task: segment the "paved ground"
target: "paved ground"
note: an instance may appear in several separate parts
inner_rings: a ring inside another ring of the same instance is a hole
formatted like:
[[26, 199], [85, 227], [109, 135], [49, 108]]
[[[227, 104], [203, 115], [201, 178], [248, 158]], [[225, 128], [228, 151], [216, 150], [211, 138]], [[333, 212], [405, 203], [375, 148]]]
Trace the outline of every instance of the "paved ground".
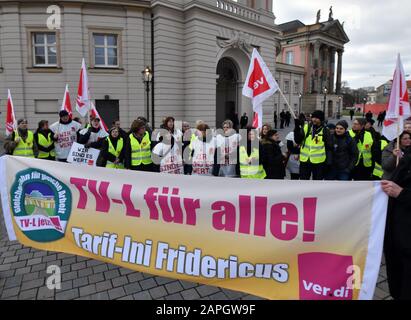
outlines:
[[[87, 258], [60, 253], [41, 251], [26, 247], [16, 242], [8, 242], [2, 215], [0, 213], [0, 300], [14, 299], [31, 300], [37, 299], [50, 300], [92, 299], [99, 300], [117, 299], [126, 300], [147, 300], [151, 299], [170, 300], [186, 300], [201, 299], [208, 300], [261, 299], [254, 296], [229, 290], [156, 276], [133, 271]], [[47, 266], [56, 265], [61, 266], [62, 278], [62, 290], [48, 290], [45, 284], [47, 276], [46, 272]], [[385, 263], [383, 258], [374, 298], [375, 300], [391, 299], [388, 292]], [[283, 139], [290, 129], [283, 129], [281, 133]]]

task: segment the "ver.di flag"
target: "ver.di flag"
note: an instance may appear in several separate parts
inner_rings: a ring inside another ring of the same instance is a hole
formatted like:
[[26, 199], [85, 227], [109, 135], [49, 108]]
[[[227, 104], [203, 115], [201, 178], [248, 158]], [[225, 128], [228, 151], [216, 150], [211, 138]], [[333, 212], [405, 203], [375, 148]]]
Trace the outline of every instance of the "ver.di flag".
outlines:
[[86, 66], [84, 58], [83, 57], [78, 88], [78, 91], [76, 101], [76, 109], [80, 114], [83, 117], [85, 117], [87, 113], [91, 108], [90, 101], [90, 96], [89, 92], [88, 79]]
[[275, 93], [279, 88], [278, 84], [272, 75], [269, 69], [256, 49], [253, 49], [250, 65], [242, 93], [244, 96], [249, 97], [252, 101], [254, 115], [253, 126], [261, 129], [263, 118], [262, 103]]
[[410, 110], [410, 106], [406, 82], [405, 74], [403, 66], [401, 60], [400, 54], [398, 54], [397, 63], [393, 79], [393, 82], [386, 116], [383, 127], [383, 134], [386, 138], [390, 140], [394, 140], [397, 136], [397, 135], [403, 131], [403, 119], [408, 118], [411, 114]]
[[71, 119], [72, 117], [72, 108], [70, 100], [68, 85], [67, 83], [66, 86], [65, 91], [61, 108], [61, 110], [64, 110], [68, 112]]
[[11, 93], [9, 88], [8, 91], [7, 109], [6, 122], [6, 136], [8, 136], [17, 130], [17, 123], [14, 111], [14, 108]]

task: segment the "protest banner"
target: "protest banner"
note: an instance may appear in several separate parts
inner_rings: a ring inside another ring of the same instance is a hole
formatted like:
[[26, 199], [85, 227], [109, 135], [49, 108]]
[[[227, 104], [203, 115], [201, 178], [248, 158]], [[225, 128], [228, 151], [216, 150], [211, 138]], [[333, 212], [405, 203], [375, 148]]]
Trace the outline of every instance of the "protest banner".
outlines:
[[387, 197], [380, 188], [380, 182], [290, 181], [239, 179], [175, 175], [77, 166], [68, 164], [20, 157], [6, 156], [0, 158], [0, 186], [5, 223], [10, 240], [17, 240], [22, 244], [43, 250], [63, 252], [92, 258], [142, 272], [241, 291], [271, 299], [372, 299], [380, 266], [387, 205]]
[[92, 148], [86, 148], [84, 145], [74, 142], [69, 153], [69, 155], [67, 159], [67, 162], [77, 164], [91, 166], [96, 166], [96, 164], [100, 151], [96, 149]]

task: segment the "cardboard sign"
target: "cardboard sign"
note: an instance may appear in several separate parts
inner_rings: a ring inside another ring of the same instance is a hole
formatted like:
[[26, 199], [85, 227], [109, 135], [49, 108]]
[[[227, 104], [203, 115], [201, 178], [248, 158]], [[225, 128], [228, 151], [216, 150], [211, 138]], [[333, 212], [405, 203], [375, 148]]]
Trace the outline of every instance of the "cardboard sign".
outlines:
[[83, 145], [75, 142], [73, 144], [68, 157], [67, 162], [76, 164], [92, 166], [96, 166], [97, 159], [99, 155], [100, 151], [96, 149], [92, 148], [87, 148]]

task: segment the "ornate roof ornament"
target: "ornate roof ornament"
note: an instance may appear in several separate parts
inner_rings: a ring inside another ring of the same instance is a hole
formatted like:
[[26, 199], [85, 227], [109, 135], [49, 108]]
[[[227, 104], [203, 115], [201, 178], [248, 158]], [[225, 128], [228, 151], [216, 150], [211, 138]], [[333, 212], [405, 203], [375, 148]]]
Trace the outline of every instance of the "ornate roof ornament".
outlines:
[[329, 10], [329, 17], [328, 21], [333, 21], [334, 19], [333, 18], [333, 14], [332, 5]]
[[322, 9], [318, 10], [317, 14], [316, 23], [317, 25], [320, 21], [321, 15], [321, 10]]
[[233, 32], [233, 36], [230, 40], [217, 39], [217, 43], [219, 47], [224, 48], [238, 48], [243, 50], [249, 53], [251, 53], [253, 48], [249, 40], [248, 41], [249, 36], [246, 33], [242, 32], [235, 31]]

